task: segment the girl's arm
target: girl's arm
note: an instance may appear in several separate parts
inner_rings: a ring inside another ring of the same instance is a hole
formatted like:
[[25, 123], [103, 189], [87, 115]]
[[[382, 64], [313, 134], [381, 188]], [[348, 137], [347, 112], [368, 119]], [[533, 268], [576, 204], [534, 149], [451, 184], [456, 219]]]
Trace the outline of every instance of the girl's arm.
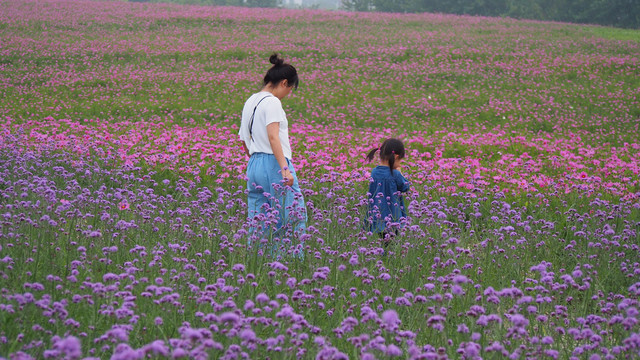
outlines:
[[243, 141], [242, 140], [242, 144], [246, 155], [249, 156], [250, 156], [250, 153], [248, 148], [245, 142]]
[[287, 167], [287, 162], [283, 152], [279, 136], [279, 130], [280, 122], [275, 122], [267, 125], [267, 132], [272, 151], [282, 171], [283, 180], [286, 180], [285, 185], [292, 186], [294, 181], [291, 173]]
[[397, 187], [400, 192], [407, 192], [410, 188], [410, 182], [404, 177], [400, 171], [396, 169], [394, 172], [394, 177], [396, 181]]

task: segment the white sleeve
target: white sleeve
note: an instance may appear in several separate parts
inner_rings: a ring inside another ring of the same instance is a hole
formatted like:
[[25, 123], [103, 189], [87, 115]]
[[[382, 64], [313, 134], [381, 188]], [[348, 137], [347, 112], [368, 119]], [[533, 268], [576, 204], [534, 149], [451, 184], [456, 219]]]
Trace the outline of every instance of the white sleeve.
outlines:
[[281, 104], [281, 102], [278, 98], [274, 97], [269, 97], [263, 101], [260, 105], [260, 107], [264, 106], [263, 110], [265, 115], [265, 126], [275, 122], [285, 122], [286, 120], [285, 114]]

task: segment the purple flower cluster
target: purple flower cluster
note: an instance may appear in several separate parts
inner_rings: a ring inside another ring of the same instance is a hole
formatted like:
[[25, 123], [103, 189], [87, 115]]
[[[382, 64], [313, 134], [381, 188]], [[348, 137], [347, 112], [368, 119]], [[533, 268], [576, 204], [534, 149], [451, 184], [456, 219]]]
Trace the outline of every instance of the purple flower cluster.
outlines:
[[90, 161], [78, 161], [71, 153], [56, 151], [37, 153], [5, 147], [0, 156], [2, 218], [0, 275], [4, 284], [0, 300], [0, 320], [14, 326], [0, 330], [0, 349], [11, 358], [82, 358], [140, 359], [150, 357], [195, 358], [315, 357], [322, 359], [395, 357], [416, 359], [460, 357], [470, 359], [498, 354], [512, 358], [613, 358], [638, 356], [640, 269], [637, 220], [640, 206], [637, 202], [596, 197], [577, 198], [573, 203], [551, 197], [524, 197], [545, 200], [530, 207], [507, 199], [501, 192], [475, 197], [463, 193], [431, 200], [414, 196], [409, 205], [410, 219], [383, 257], [378, 239], [362, 231], [356, 218], [365, 212], [364, 196], [356, 186], [343, 185], [340, 197], [311, 198], [308, 209], [312, 215], [303, 249], [305, 259], [262, 256], [248, 242], [243, 191], [234, 186], [210, 188], [180, 179], [165, 180], [139, 168], [109, 168]]

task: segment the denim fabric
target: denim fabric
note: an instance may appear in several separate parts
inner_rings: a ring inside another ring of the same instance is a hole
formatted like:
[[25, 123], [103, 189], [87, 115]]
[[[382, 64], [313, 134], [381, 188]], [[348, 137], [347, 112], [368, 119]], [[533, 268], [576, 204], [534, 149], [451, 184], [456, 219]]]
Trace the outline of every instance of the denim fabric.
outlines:
[[298, 180], [292, 162], [287, 158], [287, 165], [294, 179], [293, 185], [289, 187], [282, 185], [281, 169], [273, 154], [255, 153], [250, 157], [247, 169], [248, 209], [248, 218], [252, 223], [249, 230], [251, 237], [265, 243], [275, 238], [291, 237], [304, 233], [306, 229], [307, 214], [304, 198], [299, 187]]
[[388, 223], [395, 223], [399, 226], [398, 222], [407, 216], [404, 201], [402, 194], [410, 189], [410, 184], [398, 170], [390, 171], [389, 167], [385, 166], [378, 166], [372, 170], [368, 194], [368, 201], [369, 205], [367, 230], [377, 233], [384, 233], [388, 230]]

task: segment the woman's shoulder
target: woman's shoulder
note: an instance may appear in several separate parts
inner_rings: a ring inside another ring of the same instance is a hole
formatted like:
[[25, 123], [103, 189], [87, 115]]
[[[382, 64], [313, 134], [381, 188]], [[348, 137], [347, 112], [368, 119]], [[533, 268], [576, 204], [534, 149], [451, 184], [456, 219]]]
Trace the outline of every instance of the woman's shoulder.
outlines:
[[259, 93], [255, 95], [257, 95], [255, 99], [255, 104], [260, 104], [260, 107], [264, 107], [264, 109], [281, 109], [282, 107], [281, 101], [275, 96], [267, 92], [268, 93], [262, 92]]
[[264, 96], [264, 98], [263, 102], [265, 103], [274, 104], [280, 106], [281, 106], [281, 100], [279, 99], [275, 96], [271, 94], [262, 95]]
[[246, 101], [247, 104], [253, 103], [257, 104], [258, 102], [265, 103], [270, 103], [268, 102], [280, 104], [281, 103], [279, 99], [275, 96], [268, 92], [263, 91], [252, 94]]

